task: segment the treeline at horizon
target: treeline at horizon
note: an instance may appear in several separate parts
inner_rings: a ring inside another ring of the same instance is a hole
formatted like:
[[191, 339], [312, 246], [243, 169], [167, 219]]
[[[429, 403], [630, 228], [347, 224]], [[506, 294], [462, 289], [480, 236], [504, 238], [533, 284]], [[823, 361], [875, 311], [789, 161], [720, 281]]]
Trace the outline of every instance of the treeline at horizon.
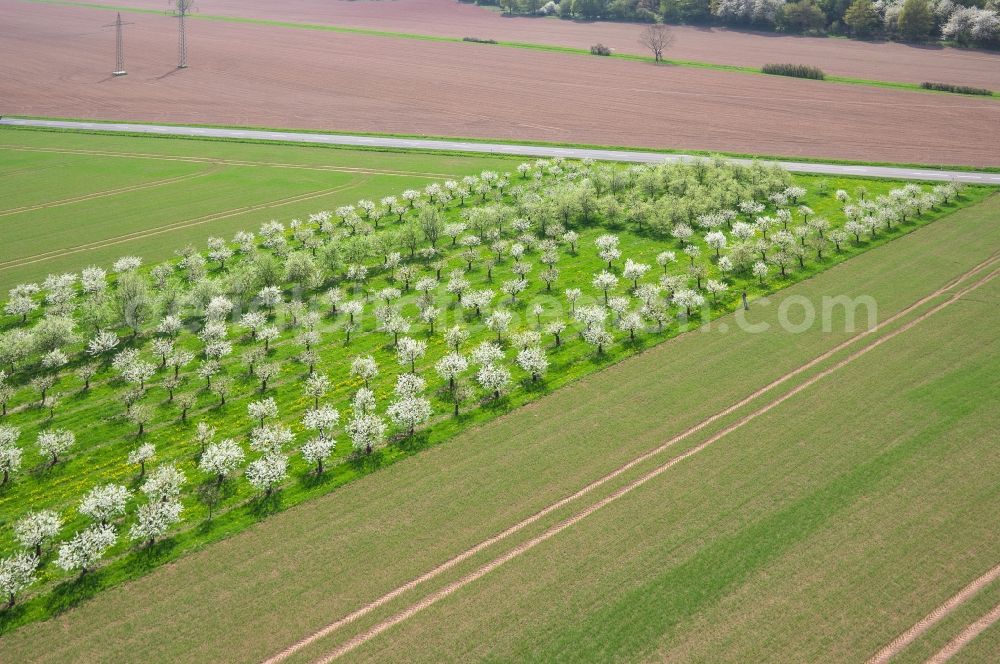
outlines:
[[797, 0], [793, 2], [781, 0], [475, 0], [475, 4], [500, 7], [507, 14], [546, 16], [556, 16], [567, 19], [635, 21], [729, 26], [778, 31], [796, 34], [830, 34], [866, 39], [888, 39], [917, 42], [943, 39], [959, 45], [1000, 48], [1000, 0]]

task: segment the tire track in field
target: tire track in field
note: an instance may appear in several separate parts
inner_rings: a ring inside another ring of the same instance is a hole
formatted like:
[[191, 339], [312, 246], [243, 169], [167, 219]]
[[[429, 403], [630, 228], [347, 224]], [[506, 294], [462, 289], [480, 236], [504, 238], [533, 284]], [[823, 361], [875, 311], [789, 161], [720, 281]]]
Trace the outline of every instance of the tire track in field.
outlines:
[[950, 641], [938, 652], [927, 660], [926, 664], [944, 664], [981, 633], [1000, 620], [1000, 603], [991, 610], [969, 625]]
[[922, 305], [962, 283], [976, 273], [997, 263], [1000, 252], [994, 252], [987, 259], [947, 282], [936, 291], [914, 302], [890, 317], [871, 328], [855, 335], [797, 368], [755, 391], [746, 397], [676, 435], [661, 445], [637, 457], [574, 493], [551, 504], [530, 516], [466, 550], [420, 576], [392, 590], [375, 600], [293, 644], [279, 653], [266, 660], [263, 664], [277, 664], [316, 641], [359, 619], [423, 583], [436, 577], [496, 543], [500, 542], [562, 507], [593, 491], [633, 468], [744, 406], [763, 395], [820, 363], [857, 341], [866, 337], [893, 323]]
[[527, 552], [606, 506], [642, 486], [674, 466], [702, 451], [714, 443], [775, 408], [816, 383], [897, 336], [907, 331], [957, 301], [967, 293], [991, 281], [1000, 271], [996, 269], [987, 275], [911, 321], [851, 353], [847, 357], [796, 386], [786, 393], [726, 427], [692, 448], [672, 458], [656, 468], [574, 515], [560, 522], [539, 535], [517, 546], [474, 571], [427, 596], [418, 602], [345, 642], [322, 658], [315, 660], [315, 664], [327, 664], [362, 645], [389, 629], [479, 579], [513, 559]]
[[0, 263], [0, 271], [24, 266], [59, 258], [77, 253], [99, 249], [134, 240], [141, 239], [212, 222], [255, 211], [274, 208], [318, 198], [358, 186], [361, 181], [355, 180], [340, 186], [250, 206], [246, 206], [162, 226], [152, 229], [130, 233], [99, 241], [48, 252]]
[[1000, 564], [997, 564], [933, 610], [904, 632], [898, 636], [867, 660], [866, 664], [884, 664], [902, 651], [928, 630], [949, 614], [974, 596], [981, 590], [1000, 577]]
[[112, 157], [217, 164], [231, 166], [249, 166], [350, 173], [407, 177], [416, 177], [432, 179], [459, 177], [452, 173], [437, 173], [388, 169], [378, 169], [342, 166], [307, 165], [281, 162], [262, 162], [245, 160], [149, 153], [137, 153], [79, 149], [51, 148], [0, 144], [0, 148], [18, 151]]
[[208, 175], [220, 171], [221, 165], [200, 172], [159, 180], [108, 190], [96, 192], [75, 197], [40, 204], [17, 207], [4, 210], [0, 210], [0, 217], [7, 216], [42, 209], [50, 208], [112, 196], [175, 183]]

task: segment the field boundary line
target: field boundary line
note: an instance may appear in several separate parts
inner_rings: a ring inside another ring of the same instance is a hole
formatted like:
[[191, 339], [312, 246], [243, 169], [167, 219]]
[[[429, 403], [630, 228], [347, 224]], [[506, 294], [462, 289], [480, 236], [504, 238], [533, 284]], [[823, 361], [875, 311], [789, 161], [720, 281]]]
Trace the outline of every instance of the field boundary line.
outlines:
[[944, 664], [981, 633], [1000, 620], [1000, 603], [988, 612], [966, 627], [938, 652], [927, 660], [926, 664]]
[[241, 214], [310, 200], [358, 186], [360, 182], [354, 181], [332, 188], [308, 193], [255, 205], [241, 207], [188, 220], [173, 223], [144, 231], [138, 231], [100, 241], [53, 251], [0, 263], [0, 271], [24, 266], [55, 259], [82, 252], [104, 248], [132, 240], [141, 239], [232, 217]]
[[175, 183], [208, 175], [217, 172], [219, 168], [212, 168], [195, 173], [123, 187], [116, 189], [95, 192], [75, 197], [45, 203], [0, 210], [0, 217], [38, 210], [62, 206], [101, 198]]
[[867, 660], [865, 664], [884, 664], [903, 650], [929, 629], [984, 588], [1000, 577], [1000, 563], [974, 580], [890, 642]]
[[574, 515], [560, 522], [539, 535], [521, 544], [459, 579], [438, 590], [393, 616], [379, 623], [344, 643], [322, 658], [315, 660], [315, 664], [327, 664], [371, 640], [383, 632], [400, 623], [482, 577], [509, 561], [529, 551], [609, 504], [630, 493], [679, 463], [697, 454], [724, 437], [772, 410], [816, 383], [897, 336], [907, 331], [957, 301], [967, 293], [989, 282], [1000, 272], [998, 268], [911, 321], [851, 353], [847, 357], [817, 374], [775, 399], [714, 434], [694, 447], [672, 458], [663, 464]]
[[575, 492], [549, 505], [502, 531], [486, 539], [417, 577], [295, 643], [264, 661], [264, 664], [277, 664], [314, 642], [357, 620], [419, 585], [434, 578], [496, 543], [507, 538], [564, 506], [597, 489], [640, 464], [661, 453], [681, 441], [734, 412], [775, 388], [815, 366], [857, 341], [871, 335], [901, 318], [932, 299], [952, 289], [982, 269], [992, 266], [998, 260], [999, 250], [967, 271], [951, 279], [934, 292], [919, 299], [873, 327], [847, 339], [790, 372], [776, 379], [735, 403], [677, 434], [659, 446], [634, 458], [628, 462]]
[[387, 169], [377, 169], [343, 166], [305, 165], [280, 162], [261, 162], [245, 160], [179, 155], [162, 155], [154, 153], [132, 153], [109, 151], [77, 149], [64, 149], [0, 144], [0, 148], [18, 151], [126, 158], [216, 164], [231, 166], [246, 166], [309, 170], [404, 177], [415, 177], [432, 179], [459, 177], [453, 174]]

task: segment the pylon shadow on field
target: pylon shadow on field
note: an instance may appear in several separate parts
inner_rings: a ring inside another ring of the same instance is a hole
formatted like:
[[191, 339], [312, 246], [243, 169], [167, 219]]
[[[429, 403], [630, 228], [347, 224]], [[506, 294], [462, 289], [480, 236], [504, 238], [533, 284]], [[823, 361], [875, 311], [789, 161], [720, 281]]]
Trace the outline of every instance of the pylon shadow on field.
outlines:
[[154, 81], [155, 80], [162, 80], [169, 77], [175, 75], [183, 70], [179, 68], [174, 68], [159, 76], [155, 77]]

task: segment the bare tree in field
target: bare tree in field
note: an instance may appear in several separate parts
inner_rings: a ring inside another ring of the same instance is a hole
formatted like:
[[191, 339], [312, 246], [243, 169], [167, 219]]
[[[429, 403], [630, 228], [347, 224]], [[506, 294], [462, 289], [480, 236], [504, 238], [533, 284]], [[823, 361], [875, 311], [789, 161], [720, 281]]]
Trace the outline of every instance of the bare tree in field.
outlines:
[[663, 61], [663, 51], [673, 43], [673, 34], [667, 25], [659, 24], [651, 24], [644, 29], [640, 36], [639, 43], [651, 50], [657, 63]]

